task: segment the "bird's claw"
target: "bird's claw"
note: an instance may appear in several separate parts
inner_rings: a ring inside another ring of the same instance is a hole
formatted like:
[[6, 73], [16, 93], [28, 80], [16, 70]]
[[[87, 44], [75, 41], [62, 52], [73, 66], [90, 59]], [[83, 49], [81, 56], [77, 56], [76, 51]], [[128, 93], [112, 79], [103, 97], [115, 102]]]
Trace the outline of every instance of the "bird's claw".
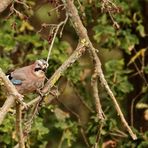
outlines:
[[28, 105], [23, 101], [24, 99], [23, 100], [24, 96], [18, 93], [19, 94], [14, 94], [14, 95], [16, 98], [17, 102], [19, 102], [26, 111], [28, 109]]
[[38, 94], [39, 94], [41, 98], [44, 98], [45, 96], [44, 92], [43, 94], [40, 89], [38, 89], [36, 90]]
[[22, 104], [24, 110], [28, 110], [29, 106], [24, 102], [20, 103]]

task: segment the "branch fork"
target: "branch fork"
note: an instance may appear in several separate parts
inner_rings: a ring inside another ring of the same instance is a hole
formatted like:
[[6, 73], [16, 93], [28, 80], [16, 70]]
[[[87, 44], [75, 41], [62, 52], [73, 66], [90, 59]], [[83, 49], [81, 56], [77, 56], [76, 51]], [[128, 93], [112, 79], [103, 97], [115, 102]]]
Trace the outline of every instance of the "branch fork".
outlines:
[[[93, 46], [87, 34], [86, 28], [84, 27], [80, 18], [78, 14], [78, 12], [75, 6], [73, 1], [69, 0], [63, 0], [63, 2], [66, 6], [66, 9], [70, 15], [71, 19], [73, 23], [73, 26], [77, 33], [80, 39], [83, 40], [85, 39], [88, 44], [88, 48], [89, 52], [91, 55], [93, 59], [94, 63], [95, 70], [97, 70], [97, 72], [99, 75], [100, 80], [112, 100], [114, 104], [118, 114], [120, 117], [123, 124], [126, 128], [133, 140], [136, 140], [137, 138], [137, 137], [133, 132], [127, 122], [118, 104], [116, 99], [107, 82], [105, 78], [101, 67], [101, 63], [99, 58], [94, 47]], [[98, 92], [95, 96], [96, 99], [98, 96]], [[95, 85], [97, 86], [97, 82]], [[94, 91], [96, 89], [95, 87]], [[98, 110], [99, 112], [101, 111], [99, 110]], [[98, 89], [96, 90], [98, 91]], [[102, 118], [101, 116], [100, 118]]]

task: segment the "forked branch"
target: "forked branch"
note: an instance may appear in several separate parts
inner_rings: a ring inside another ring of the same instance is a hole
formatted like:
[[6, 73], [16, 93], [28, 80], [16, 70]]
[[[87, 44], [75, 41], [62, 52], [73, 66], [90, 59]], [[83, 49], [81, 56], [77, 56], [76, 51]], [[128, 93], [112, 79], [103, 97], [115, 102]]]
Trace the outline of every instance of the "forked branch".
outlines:
[[7, 98], [3, 106], [1, 107], [0, 112], [0, 125], [1, 125], [4, 119], [10, 108], [14, 105], [16, 99], [19, 103], [21, 103], [25, 108], [26, 106], [26, 105], [23, 101], [23, 96], [20, 94], [18, 92], [15, 87], [8, 79], [3, 72], [1, 68], [0, 69], [0, 80], [1, 78], [7, 90], [8, 94]]
[[73, 23], [74, 28], [76, 31], [80, 39], [81, 40], [85, 41], [85, 43], [87, 46], [90, 53], [93, 58], [94, 64], [97, 69], [98, 73], [98, 75], [100, 78], [101, 83], [103, 84], [107, 92], [111, 98], [114, 104], [118, 114], [120, 117], [122, 122], [131, 136], [133, 140], [137, 139], [137, 137], [133, 132], [129, 126], [119, 106], [116, 99], [107, 82], [105, 78], [101, 67], [101, 63], [99, 58], [96, 52], [96, 50], [93, 46], [87, 34], [87, 31], [85, 27], [84, 27], [80, 18], [77, 10], [75, 6], [71, 0], [63, 0], [63, 2], [66, 6], [67, 13], [68, 13]]

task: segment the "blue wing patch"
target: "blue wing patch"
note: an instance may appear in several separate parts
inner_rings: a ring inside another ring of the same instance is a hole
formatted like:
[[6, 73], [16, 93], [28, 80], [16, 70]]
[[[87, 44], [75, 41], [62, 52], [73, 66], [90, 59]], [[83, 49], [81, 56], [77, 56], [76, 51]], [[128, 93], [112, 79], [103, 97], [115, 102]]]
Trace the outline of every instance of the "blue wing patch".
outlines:
[[22, 84], [22, 81], [21, 80], [11, 79], [11, 81], [14, 85], [18, 85]]
[[12, 74], [5, 75], [9, 78], [8, 79], [13, 83], [11, 84], [18, 85], [22, 84], [22, 80], [18, 80], [13, 78], [11, 75]]

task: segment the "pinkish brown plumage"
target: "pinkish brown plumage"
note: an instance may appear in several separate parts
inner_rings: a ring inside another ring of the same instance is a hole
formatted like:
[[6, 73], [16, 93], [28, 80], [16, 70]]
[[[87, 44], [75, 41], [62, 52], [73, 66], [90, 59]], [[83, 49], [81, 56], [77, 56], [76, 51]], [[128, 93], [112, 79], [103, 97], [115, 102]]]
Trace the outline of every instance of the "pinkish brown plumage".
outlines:
[[43, 87], [46, 76], [45, 75], [45, 70], [47, 69], [48, 65], [49, 64], [45, 61], [41, 59], [42, 60], [37, 60], [36, 62], [31, 65], [17, 69], [12, 72], [8, 75], [8, 77], [10, 80], [15, 86], [20, 94], [26, 94], [34, 91], [39, 89]]

